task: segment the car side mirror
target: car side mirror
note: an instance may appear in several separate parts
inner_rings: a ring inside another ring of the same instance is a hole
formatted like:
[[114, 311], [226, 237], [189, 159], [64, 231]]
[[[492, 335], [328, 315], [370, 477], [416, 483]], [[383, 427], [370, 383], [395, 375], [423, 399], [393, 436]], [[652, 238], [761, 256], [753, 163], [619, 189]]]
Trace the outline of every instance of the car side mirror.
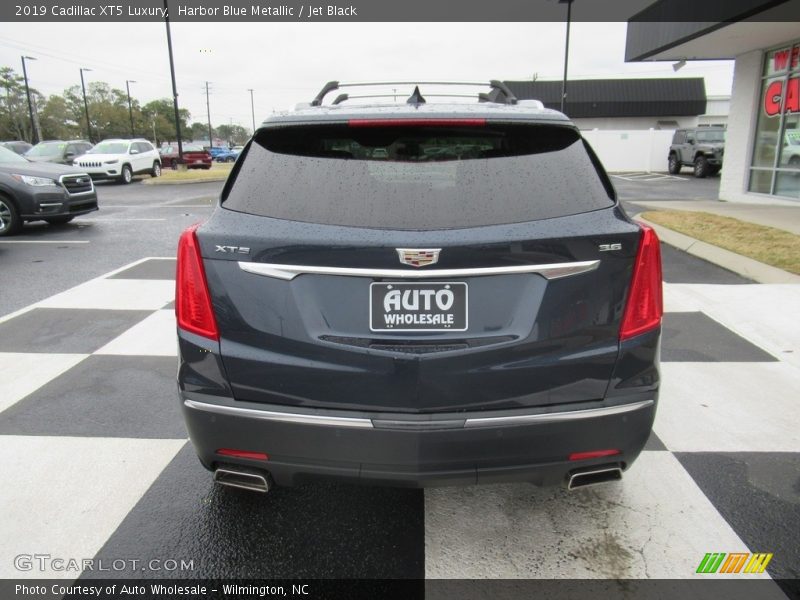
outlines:
[[687, 143], [691, 144], [695, 144], [696, 142], [697, 141], [693, 138], [687, 138]]
[[129, 153], [129, 154], [133, 155], [135, 154], [139, 154], [139, 151], [135, 149], [131, 149]]
[[71, 152], [68, 152], [64, 154], [65, 158], [73, 158], [75, 157], [75, 153]]

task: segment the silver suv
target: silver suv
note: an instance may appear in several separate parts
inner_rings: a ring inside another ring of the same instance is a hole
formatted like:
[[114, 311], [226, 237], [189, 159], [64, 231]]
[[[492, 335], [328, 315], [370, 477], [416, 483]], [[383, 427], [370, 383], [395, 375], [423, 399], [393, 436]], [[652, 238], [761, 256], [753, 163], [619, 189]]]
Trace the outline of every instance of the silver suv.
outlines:
[[726, 129], [716, 127], [708, 127], [693, 129], [679, 129], [675, 132], [668, 156], [668, 169], [670, 174], [678, 174], [683, 166], [693, 166], [694, 177], [703, 178], [718, 173], [722, 168]]

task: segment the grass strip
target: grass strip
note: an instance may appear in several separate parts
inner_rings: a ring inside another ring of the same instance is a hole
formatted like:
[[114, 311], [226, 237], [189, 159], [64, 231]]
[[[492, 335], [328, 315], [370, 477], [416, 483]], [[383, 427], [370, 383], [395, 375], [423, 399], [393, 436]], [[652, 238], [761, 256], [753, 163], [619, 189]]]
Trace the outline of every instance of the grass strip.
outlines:
[[800, 236], [778, 229], [705, 212], [670, 210], [647, 211], [641, 214], [644, 219], [699, 240], [795, 274], [800, 274]]

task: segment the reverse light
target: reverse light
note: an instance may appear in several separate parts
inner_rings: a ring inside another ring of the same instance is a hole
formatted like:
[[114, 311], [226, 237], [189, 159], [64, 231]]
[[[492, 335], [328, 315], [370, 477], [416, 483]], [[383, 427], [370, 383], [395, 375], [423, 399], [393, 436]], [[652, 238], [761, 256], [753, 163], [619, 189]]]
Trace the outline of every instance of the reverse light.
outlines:
[[486, 126], [486, 119], [479, 118], [394, 118], [392, 119], [350, 119], [347, 124], [351, 127], [454, 127], [464, 127]]
[[617, 449], [607, 449], [603, 450], [599, 450], [582, 452], [573, 453], [569, 455], [569, 460], [572, 461], [586, 460], [591, 459], [619, 455], [621, 452]]
[[212, 306], [198, 241], [196, 235], [196, 230], [200, 224], [195, 224], [185, 230], [180, 237], [178, 248], [176, 282], [176, 298], [175, 305], [177, 324], [179, 328], [216, 341], [220, 339]]
[[659, 326], [663, 313], [662, 270], [660, 248], [660, 242], [654, 230], [648, 226], [640, 224], [641, 230], [640, 242], [636, 257], [628, 296], [619, 335], [621, 341], [647, 332]]
[[227, 448], [217, 449], [216, 454], [223, 456], [227, 456], [231, 457], [265, 461], [269, 460], [269, 456], [265, 453], [232, 449]]

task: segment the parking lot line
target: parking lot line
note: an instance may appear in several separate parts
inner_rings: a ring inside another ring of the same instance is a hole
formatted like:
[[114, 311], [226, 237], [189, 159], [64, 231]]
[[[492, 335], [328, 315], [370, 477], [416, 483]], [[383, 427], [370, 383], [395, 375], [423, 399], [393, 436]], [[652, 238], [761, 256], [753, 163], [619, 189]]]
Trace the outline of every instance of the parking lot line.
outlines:
[[0, 240], [0, 244], [88, 244], [92, 242], [85, 240]]
[[80, 221], [87, 222], [105, 222], [128, 221], [166, 221], [166, 218], [95, 218], [97, 219], [90, 218], [85, 219], [79, 219]]

